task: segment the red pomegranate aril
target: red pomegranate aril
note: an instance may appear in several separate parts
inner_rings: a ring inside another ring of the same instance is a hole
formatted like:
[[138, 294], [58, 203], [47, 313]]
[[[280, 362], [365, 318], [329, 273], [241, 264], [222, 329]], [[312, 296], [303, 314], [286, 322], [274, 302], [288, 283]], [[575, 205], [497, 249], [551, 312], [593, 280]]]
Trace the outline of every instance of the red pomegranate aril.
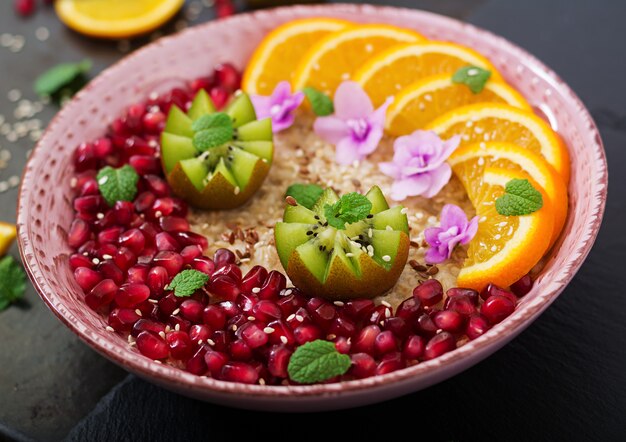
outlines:
[[69, 264], [72, 270], [76, 270], [77, 268], [84, 267], [92, 269], [94, 265], [91, 259], [81, 254], [72, 254], [69, 258]]
[[267, 279], [264, 284], [260, 289], [260, 291], [258, 295], [260, 299], [277, 299], [280, 292], [286, 288], [286, 278], [280, 271], [272, 270], [268, 275]]
[[252, 348], [242, 339], [237, 339], [230, 343], [228, 353], [232, 359], [240, 361], [249, 361], [253, 356], [252, 352]]
[[99, 187], [97, 181], [93, 178], [86, 180], [85, 182], [80, 189], [80, 196], [98, 195], [99, 191]]
[[125, 277], [124, 272], [115, 265], [113, 261], [108, 260], [103, 262], [98, 266], [98, 270], [104, 278], [112, 279], [117, 285], [123, 284]]
[[233, 264], [227, 264], [227, 265], [219, 268], [214, 271], [212, 278], [216, 278], [218, 277], [225, 276], [238, 283], [242, 280], [242, 274], [241, 270], [237, 265]]
[[166, 322], [170, 327], [172, 329], [179, 331], [183, 331], [188, 332], [191, 326], [191, 322], [179, 316], [174, 315], [167, 318]]
[[345, 302], [343, 310], [348, 316], [357, 321], [360, 321], [368, 319], [374, 311], [376, 307], [373, 301], [369, 299], [356, 299]]
[[376, 337], [381, 333], [381, 328], [377, 325], [368, 325], [361, 329], [358, 334], [353, 343], [353, 351], [357, 352], [361, 352], [369, 354], [373, 354]]
[[454, 287], [447, 290], [446, 293], [447, 298], [465, 297], [472, 301], [474, 305], [478, 305], [479, 293], [475, 290], [466, 288]]
[[162, 323], [153, 321], [149, 319], [141, 318], [135, 322], [132, 328], [131, 333], [132, 336], [136, 337], [143, 331], [149, 331], [158, 334], [165, 331], [165, 327]]
[[350, 368], [348, 373], [358, 379], [369, 377], [375, 374], [376, 370], [377, 364], [375, 360], [370, 354], [366, 353], [355, 353], [351, 355], [351, 360], [352, 364]]
[[148, 265], [142, 264], [137, 264], [129, 269], [127, 273], [127, 282], [131, 283], [135, 283], [146, 284], [150, 268]]
[[398, 338], [402, 340], [408, 336], [411, 332], [411, 326], [402, 318], [397, 316], [393, 316], [388, 318], [383, 321], [383, 329], [390, 331]]
[[96, 310], [105, 305], [108, 305], [113, 300], [118, 289], [118, 285], [111, 279], [104, 279], [95, 286], [85, 297], [85, 301], [90, 308]]
[[173, 216], [165, 216], [159, 219], [159, 224], [162, 230], [170, 232], [173, 231], [186, 231], [190, 229], [189, 222], [185, 218]]
[[79, 219], [74, 219], [70, 227], [68, 234], [68, 244], [72, 249], [77, 249], [91, 238], [91, 232], [88, 223], [83, 220]]
[[252, 308], [252, 315], [258, 320], [264, 323], [268, 323], [275, 320], [282, 318], [282, 311], [278, 305], [274, 302], [269, 300], [259, 300]]
[[502, 296], [507, 298], [515, 304], [517, 303], [517, 297], [513, 293], [498, 286], [490, 282], [483, 290], [480, 294], [480, 296], [483, 300], [487, 300], [491, 296]]
[[137, 103], [130, 105], [127, 110], [127, 117], [131, 119], [140, 119], [145, 114], [146, 110], [146, 105], [142, 103]]
[[413, 296], [420, 300], [421, 304], [428, 307], [432, 306], [440, 302], [443, 298], [443, 288], [441, 284], [438, 280], [434, 279], [430, 279], [425, 281], [419, 285], [414, 288], [413, 292]]
[[387, 318], [393, 316], [390, 308], [384, 305], [380, 304], [380, 305], [376, 306], [374, 310], [371, 314], [367, 319], [369, 323], [374, 324], [379, 324]]
[[124, 272], [125, 272], [137, 263], [137, 256], [133, 251], [126, 247], [120, 247], [113, 256], [113, 261], [118, 268]]
[[101, 260], [112, 260], [112, 257], [116, 254], [118, 249], [115, 245], [111, 244], [103, 244], [102, 246], [98, 248], [96, 252], [96, 256]]
[[381, 375], [385, 374], [404, 368], [406, 364], [405, 363], [400, 352], [395, 351], [387, 354], [382, 358], [381, 362], [377, 365], [375, 375]]
[[455, 311], [464, 316], [469, 316], [476, 313], [477, 309], [476, 304], [472, 297], [463, 294], [446, 298], [444, 305], [445, 310]]
[[274, 344], [278, 344], [293, 345], [295, 341], [295, 338], [291, 328], [284, 320], [277, 320], [268, 323], [267, 326], [274, 331], [268, 332], [268, 338], [270, 343]]
[[488, 320], [490, 324], [496, 324], [500, 322], [510, 315], [515, 309], [515, 303], [507, 297], [497, 295], [493, 295], [488, 297], [481, 306], [480, 313]]
[[533, 285], [533, 281], [529, 274], [527, 274], [514, 283], [510, 287], [511, 291], [518, 297], [523, 297], [532, 289]]
[[192, 261], [196, 258], [200, 257], [202, 254], [202, 249], [198, 246], [194, 245], [190, 245], [183, 248], [180, 253], [182, 258], [185, 265], [191, 265]]
[[428, 342], [425, 347], [424, 352], [424, 358], [427, 360], [433, 359], [455, 349], [456, 347], [456, 340], [452, 334], [444, 331], [432, 337]]
[[226, 315], [223, 309], [218, 306], [213, 304], [205, 307], [203, 311], [203, 315], [202, 319], [204, 324], [206, 324], [214, 330], [223, 329], [226, 323]]
[[297, 327], [293, 330], [294, 337], [296, 341], [299, 345], [321, 338], [322, 334], [320, 328], [312, 324], [304, 324]]
[[195, 79], [190, 82], [190, 86], [191, 90], [195, 93], [202, 89], [204, 89], [208, 91], [214, 84], [214, 78], [209, 76], [210, 77], [202, 77]]
[[468, 321], [465, 332], [469, 339], [473, 340], [477, 338], [483, 334], [490, 329], [490, 325], [486, 318], [478, 314], [471, 316]]
[[280, 378], [287, 378], [288, 376], [287, 368], [292, 352], [292, 351], [284, 345], [275, 345], [270, 348], [268, 357], [267, 366], [269, 373], [273, 376]]
[[[146, 185], [146, 188], [156, 197], [161, 198], [165, 197], [169, 197], [170, 193], [170, 189], [167, 183], [164, 179], [156, 175], [150, 174], [143, 177], [143, 181]], [[159, 200], [153, 200], [153, 203], [149, 206], [154, 207]], [[175, 211], [173, 207], [172, 212]], [[147, 211], [150, 208], [146, 208]]]
[[36, 6], [35, 0], [15, 0], [14, 4], [15, 10], [18, 14], [24, 17], [28, 16], [34, 13]]
[[114, 154], [114, 147], [111, 139], [107, 138], [101, 138], [96, 140], [93, 144], [93, 151], [95, 156], [99, 159], [104, 160], [109, 156]]
[[209, 292], [213, 294], [217, 298], [221, 300], [229, 300], [234, 301], [240, 293], [240, 290], [237, 282], [226, 276], [220, 276], [213, 279], [209, 282], [208, 287]]
[[130, 136], [124, 141], [123, 150], [124, 148], [123, 154], [127, 159], [134, 155], [155, 155], [155, 149], [148, 144], [147, 141], [137, 136]]
[[261, 287], [264, 283], [267, 277], [268, 273], [264, 266], [256, 265], [250, 269], [242, 279], [240, 286], [243, 293], [252, 293], [253, 289], [258, 293]]
[[156, 296], [160, 296], [164, 291], [165, 286], [169, 283], [170, 279], [166, 268], [161, 266], [156, 266], [151, 268], [148, 274], [146, 281], [147, 286], [149, 287], [152, 294]]
[[188, 246], [193, 245], [201, 247], [202, 251], [208, 248], [208, 242], [207, 238], [202, 235], [193, 232], [187, 231], [176, 231], [171, 233], [182, 246]]
[[202, 303], [193, 299], [188, 299], [183, 301], [180, 305], [180, 312], [183, 317], [193, 322], [200, 323], [202, 321], [204, 306]]
[[186, 217], [188, 213], [188, 208], [187, 203], [186, 203], [182, 200], [178, 198], [172, 198], [174, 205], [172, 215], [182, 217]]
[[241, 334], [243, 330], [242, 326], [249, 323], [248, 314], [244, 312], [242, 312], [232, 317], [227, 321], [226, 330], [232, 331], [237, 337], [241, 337]]
[[172, 198], [168, 197], [157, 198], [150, 211], [151, 216], [156, 219], [162, 216], [168, 216], [173, 214], [174, 208], [174, 203]]
[[231, 339], [227, 331], [223, 330], [215, 330], [211, 337], [212, 342], [213, 340], [212, 348], [218, 351], [227, 352]]
[[171, 355], [174, 359], [183, 360], [189, 359], [193, 355], [194, 347], [192, 342], [189, 336], [186, 332], [180, 331], [172, 331], [166, 334], [166, 341], [170, 351]]
[[72, 180], [70, 181], [70, 185], [73, 190], [80, 190], [85, 183], [90, 180], [95, 179], [96, 175], [96, 170], [90, 170], [72, 177]]
[[150, 295], [150, 290], [147, 285], [136, 283], [128, 283], [130, 284], [125, 284], [120, 287], [115, 296], [115, 302], [119, 307], [133, 308], [148, 299]]
[[384, 330], [375, 337], [374, 342], [374, 352], [379, 355], [383, 355], [390, 352], [397, 350], [398, 346], [398, 341], [392, 332], [388, 330]]
[[117, 226], [113, 227], [110, 227], [98, 233], [98, 242], [101, 244], [112, 244], [117, 243], [122, 232], [124, 228]]
[[456, 311], [452, 310], [445, 310], [434, 312], [432, 316], [433, 321], [437, 327], [445, 331], [453, 333], [459, 332], [463, 327], [465, 323], [464, 317]]
[[142, 121], [144, 129], [149, 132], [156, 133], [160, 133], [163, 129], [165, 125], [166, 116], [163, 112], [158, 111], [154, 112], [149, 112], [144, 115]]
[[206, 374], [208, 369], [206, 364], [205, 357], [207, 353], [207, 349], [205, 346], [201, 346], [196, 352], [187, 362], [186, 366], [186, 370], [191, 373], [197, 375], [202, 375]]
[[309, 313], [306, 308], [300, 306], [295, 312], [291, 314], [286, 317], [286, 322], [290, 327], [294, 328], [300, 325], [305, 324], [312, 324], [313, 321]]
[[195, 324], [190, 327], [188, 334], [191, 340], [194, 344], [199, 345], [206, 342], [211, 336], [212, 332], [210, 328], [206, 325], [202, 324]]
[[173, 292], [163, 297], [158, 302], [159, 309], [162, 314], [166, 316], [170, 316], [179, 306], [181, 298], [175, 296]]
[[352, 343], [351, 342], [351, 338], [343, 336], [338, 336], [335, 340], [334, 342], [336, 350], [340, 353], [345, 354], [349, 354], [350, 352]]
[[129, 248], [132, 252], [138, 255], [143, 251], [145, 244], [145, 238], [142, 232], [138, 229], [134, 228], [126, 231], [120, 235], [119, 239], [119, 243], [121, 246]]
[[219, 86], [211, 88], [209, 92], [210, 97], [215, 106], [217, 110], [221, 110], [226, 104], [229, 98], [229, 93], [223, 88]]
[[229, 63], [225, 63], [216, 66], [214, 70], [215, 81], [217, 85], [221, 86], [229, 92], [232, 93], [239, 89], [241, 84], [241, 75], [237, 69], [233, 65]]
[[332, 335], [349, 338], [353, 336], [356, 332], [356, 326], [354, 322], [350, 319], [341, 315], [337, 315], [333, 321], [328, 329], [327, 334]]
[[243, 339], [248, 345], [250, 348], [254, 349], [260, 347], [264, 345], [268, 342], [268, 336], [263, 329], [256, 324], [252, 322], [248, 322], [245, 326], [242, 327], [241, 335]]
[[85, 256], [91, 256], [95, 255], [97, 249], [97, 245], [95, 241], [94, 240], [90, 240], [86, 242], [83, 245], [78, 248], [78, 253], [82, 254]]
[[423, 337], [418, 335], [410, 335], [405, 341], [403, 347], [402, 353], [405, 360], [417, 360], [422, 357], [425, 349], [425, 341]]
[[154, 245], [156, 241], [156, 235], [160, 232], [160, 228], [151, 222], [142, 222], [138, 227], [139, 231], [143, 234], [145, 239], [146, 245]]
[[88, 170], [97, 169], [97, 158], [96, 158], [93, 146], [91, 143], [81, 143], [74, 152], [74, 166], [76, 172], [83, 172]]
[[167, 271], [170, 277], [175, 277], [181, 270], [184, 264], [183, 259], [181, 255], [175, 252], [171, 251], [161, 251], [157, 253], [153, 260], [154, 265], [164, 267]]
[[160, 159], [156, 157], [152, 156], [142, 155], [134, 155], [129, 158], [129, 163], [136, 171], [140, 176], [159, 173], [161, 169]]
[[155, 239], [156, 247], [159, 251], [176, 251], [180, 249], [180, 246], [176, 240], [169, 233], [165, 232], [161, 232], [156, 235]]
[[319, 326], [323, 328], [328, 328], [336, 315], [336, 310], [334, 306], [326, 301], [320, 298], [311, 298], [308, 302], [306, 308], [310, 315], [313, 321]]
[[222, 301], [217, 304], [222, 310], [225, 314], [226, 318], [229, 319], [237, 315], [241, 314], [241, 311], [239, 307], [234, 301], [226, 300], [227, 301]]
[[233, 264], [236, 262], [236, 258], [235, 254], [231, 251], [227, 249], [223, 248], [218, 248], [215, 253], [213, 259], [216, 268], [220, 268], [225, 266], [228, 264]]
[[87, 196], [82, 196], [75, 199], [73, 204], [75, 211], [87, 214], [94, 214], [101, 210], [104, 206], [104, 199], [99, 195], [89, 195]]
[[424, 313], [417, 317], [417, 320], [413, 324], [415, 331], [421, 335], [428, 337], [434, 335], [438, 329], [436, 325], [428, 314]]
[[289, 316], [297, 310], [306, 306], [307, 301], [305, 297], [299, 293], [292, 291], [292, 293], [288, 295], [280, 297], [280, 298], [277, 302], [277, 304], [282, 311], [284, 316]]
[[141, 193], [135, 198], [134, 205], [136, 211], [141, 213], [145, 212], [151, 208], [156, 201], [156, 197], [154, 193], [146, 191]]
[[108, 323], [115, 331], [122, 332], [126, 332], [130, 331], [133, 326], [141, 317], [136, 313], [135, 309], [131, 308], [114, 308], [110, 313], [108, 319]]
[[255, 368], [251, 365], [247, 363], [238, 361], [228, 361], [222, 368], [220, 376], [223, 380], [248, 384], [254, 384], [258, 381], [259, 375]]
[[218, 376], [221, 372], [222, 368], [229, 360], [228, 354], [218, 351], [212, 350], [208, 350], [204, 356], [204, 359], [209, 372], [214, 377]]
[[74, 275], [78, 285], [82, 288], [85, 293], [87, 293], [95, 287], [103, 279], [102, 275], [98, 272], [86, 267], [79, 267], [74, 271]]
[[129, 225], [133, 217], [135, 210], [133, 203], [126, 201], [117, 201], [114, 206], [113, 213], [116, 223], [120, 225], [125, 226]]
[[136, 344], [139, 351], [145, 356], [153, 360], [166, 359], [169, 355], [169, 348], [166, 342], [157, 335], [149, 331], [143, 331], [136, 337]]
[[214, 261], [205, 256], [201, 256], [192, 260], [191, 264], [192, 268], [208, 275], [212, 275], [214, 273], [215, 267]]
[[407, 322], [411, 322], [415, 320], [422, 311], [421, 305], [419, 299], [415, 297], [411, 297], [404, 300], [398, 307], [395, 314], [397, 318], [401, 318]]

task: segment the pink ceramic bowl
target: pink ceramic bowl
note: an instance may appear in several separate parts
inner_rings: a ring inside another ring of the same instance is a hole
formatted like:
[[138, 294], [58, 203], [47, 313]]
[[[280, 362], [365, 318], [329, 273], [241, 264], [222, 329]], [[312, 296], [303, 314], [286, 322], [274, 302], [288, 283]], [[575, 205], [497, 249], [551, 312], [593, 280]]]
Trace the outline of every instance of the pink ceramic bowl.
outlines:
[[[25, 170], [19, 201], [18, 228], [21, 254], [34, 285], [51, 310], [77, 335], [101, 354], [133, 373], [181, 394], [218, 403], [253, 409], [292, 411], [328, 410], [377, 402], [419, 390], [457, 374], [493, 353], [516, 336], [551, 304], [574, 276], [591, 248], [601, 223], [607, 190], [607, 171], [605, 155], [597, 128], [580, 100], [558, 76], [535, 58], [502, 38], [467, 24], [434, 14], [419, 11], [358, 5], [298, 6], [245, 14], [195, 27], [172, 37], [164, 38], [130, 55], [101, 74], [61, 110], [50, 125], [34, 152]], [[127, 105], [144, 98], [158, 85], [194, 78], [206, 74], [217, 62], [230, 61], [242, 69], [260, 39], [274, 27], [293, 18], [331, 16], [361, 22], [383, 22], [416, 30], [434, 39], [455, 41], [469, 46], [489, 57], [506, 79], [546, 116], [569, 145], [572, 164], [569, 218], [561, 239], [534, 287], [511, 316], [479, 338], [437, 359], [385, 375], [350, 382], [307, 386], [273, 387], [230, 383], [193, 375], [172, 367], [155, 363], [127, 345], [126, 340], [105, 330], [105, 319], [87, 308], [68, 264], [69, 249], [66, 243], [66, 233], [73, 216], [69, 178], [72, 174], [71, 154], [77, 143], [100, 136], [114, 117], [120, 115]]]

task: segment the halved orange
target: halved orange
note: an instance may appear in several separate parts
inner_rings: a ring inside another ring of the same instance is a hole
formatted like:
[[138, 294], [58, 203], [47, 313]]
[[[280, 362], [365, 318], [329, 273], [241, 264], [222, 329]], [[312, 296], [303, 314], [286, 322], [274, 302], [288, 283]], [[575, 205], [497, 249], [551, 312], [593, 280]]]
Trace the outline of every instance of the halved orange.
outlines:
[[570, 167], [569, 156], [567, 148], [560, 138], [545, 121], [533, 113], [506, 104], [490, 103], [485, 103], [465, 106], [460, 108], [454, 109], [427, 125], [427, 129], [433, 130], [443, 138], [448, 138], [457, 134], [462, 136], [461, 145], [465, 145], [483, 141], [490, 141], [511, 142], [528, 149], [541, 155], [556, 169], [565, 184], [569, 183]]
[[457, 177], [461, 180], [471, 200], [476, 197], [471, 193], [480, 191], [483, 174], [487, 167], [496, 167], [526, 173], [543, 189], [553, 209], [554, 215], [553, 227], [549, 242], [551, 246], [558, 237], [566, 220], [568, 207], [568, 199], [567, 190], [561, 178], [550, 164], [540, 155], [530, 150], [511, 143], [491, 142], [483, 142], [459, 147], [450, 157], [448, 161]]
[[[487, 284], [492, 283], [502, 287], [508, 287], [530, 271], [540, 260], [549, 248], [554, 221], [554, 212], [546, 193], [541, 188], [530, 176], [522, 172], [509, 169], [487, 167], [483, 171], [479, 181], [464, 181], [471, 200], [479, 217], [479, 225], [477, 233], [468, 246], [467, 257], [457, 279], [457, 285], [481, 291]], [[495, 200], [504, 194], [506, 183], [513, 179], [528, 179], [542, 194], [544, 203], [541, 209], [528, 215], [518, 216], [502, 216], [495, 209]]]
[[297, 65], [306, 51], [322, 38], [347, 26], [349, 22], [333, 18], [317, 17], [290, 21], [276, 28], [265, 37], [256, 49], [251, 58], [244, 73], [242, 84], [243, 90], [251, 94], [270, 95], [279, 82], [285, 80], [291, 82]]
[[389, 133], [396, 136], [405, 135], [422, 128], [440, 116], [455, 108], [471, 104], [488, 102], [505, 103], [529, 111], [533, 110], [526, 100], [514, 89], [504, 82], [496, 79], [489, 79], [480, 93], [474, 93], [465, 84], [457, 84], [452, 82], [452, 74], [446, 73], [425, 78], [404, 88], [394, 97], [394, 101], [387, 111], [386, 128]]
[[351, 79], [354, 72], [359, 67], [368, 59], [378, 54], [393, 45], [421, 41], [425, 38], [418, 33], [410, 30], [382, 24], [371, 24], [367, 25], [356, 25], [348, 27], [341, 31], [329, 35], [321, 40], [307, 51], [296, 68], [292, 87], [296, 90], [307, 86], [311, 86], [331, 96], [342, 81]]
[[173, 17], [180, 10], [185, 0], [56, 0], [54, 4], [56, 12], [60, 20], [75, 31], [92, 36], [108, 38], [125, 38], [147, 33], [159, 27]]
[[472, 49], [455, 43], [436, 41], [425, 41], [419, 43], [394, 46], [370, 59], [354, 73], [354, 80], [361, 84], [376, 106], [381, 104], [390, 96], [394, 96], [405, 87], [422, 78], [442, 73], [452, 74], [462, 67], [470, 65], [477, 66], [491, 71], [491, 78], [500, 79], [500, 75], [488, 59]]

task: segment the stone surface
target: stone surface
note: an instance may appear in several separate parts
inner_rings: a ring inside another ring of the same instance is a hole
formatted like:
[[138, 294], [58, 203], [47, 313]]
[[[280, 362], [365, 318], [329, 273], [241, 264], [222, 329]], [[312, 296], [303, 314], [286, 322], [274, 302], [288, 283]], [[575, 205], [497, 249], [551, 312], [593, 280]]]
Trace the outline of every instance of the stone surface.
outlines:
[[[427, 9], [464, 19], [510, 39], [542, 59], [570, 84], [591, 110], [601, 130], [609, 161], [610, 187], [605, 219], [599, 238], [583, 267], [561, 297], [525, 332], [493, 356], [456, 377], [424, 391], [378, 405], [351, 410], [311, 415], [281, 415], [230, 409], [181, 397], [129, 375], [94, 407], [100, 397], [122, 378], [125, 373], [91, 351], [54, 318], [31, 289], [27, 294], [25, 305], [0, 313], [0, 399], [0, 439], [18, 439], [59, 440], [70, 432], [68, 440], [215, 440], [271, 437], [275, 439], [321, 440], [330, 439], [325, 422], [340, 423], [332, 438], [347, 437], [368, 440], [387, 438], [402, 427], [428, 440], [621, 440], [626, 432], [626, 422], [621, 418], [626, 406], [626, 332], [626, 299], [622, 294], [626, 281], [621, 265], [626, 244], [625, 175], [619, 168], [626, 163], [626, 115], [623, 104], [626, 88], [620, 78], [626, 67], [621, 45], [626, 39], [623, 23], [626, 4], [617, 1], [557, 0], [547, 1], [481, 0], [398, 0], [373, 2]], [[60, 27], [50, 11], [42, 11], [27, 21], [15, 20], [9, 1], [0, 2], [0, 31], [26, 35], [28, 41], [22, 53], [13, 54], [0, 47], [0, 114], [9, 115], [15, 106], [6, 99], [9, 89], [29, 90], [33, 77], [58, 60], [74, 60], [90, 56], [98, 70], [121, 56], [115, 44], [84, 39]], [[32, 142], [23, 140], [13, 145], [0, 136], [0, 146], [10, 149], [14, 157], [11, 170], [0, 170], [0, 181], [19, 173]], [[14, 221], [16, 190], [0, 194], [0, 220]], [[51, 37], [45, 44], [34, 39], [35, 28], [44, 25], [51, 29]], [[45, 122], [53, 115], [50, 108], [41, 117]]]

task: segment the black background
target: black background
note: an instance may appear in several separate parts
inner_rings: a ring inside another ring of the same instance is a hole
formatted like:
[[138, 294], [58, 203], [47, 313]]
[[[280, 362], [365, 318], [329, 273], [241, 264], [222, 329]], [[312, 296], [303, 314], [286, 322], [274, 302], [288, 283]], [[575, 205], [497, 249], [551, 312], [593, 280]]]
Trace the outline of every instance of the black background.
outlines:
[[[90, 350], [53, 317], [30, 287], [24, 303], [0, 315], [0, 439], [37, 440], [259, 440], [378, 440], [393, 439], [458, 441], [481, 440], [585, 440], [614, 441], [626, 439], [626, 309], [624, 260], [626, 217], [626, 173], [622, 172], [626, 159], [626, 57], [623, 46], [626, 41], [626, 3], [620, 0], [414, 0], [373, 2], [430, 10], [468, 21], [502, 35], [533, 53], [559, 74], [579, 94], [600, 127], [609, 162], [610, 187], [604, 222], [595, 246], [580, 271], [558, 300], [530, 327], [505, 348], [460, 375], [421, 392], [376, 405], [331, 413], [283, 414], [246, 411], [212, 405], [172, 394], [123, 372]], [[85, 39], [61, 27], [51, 10], [43, 9], [27, 21], [16, 18], [10, 0], [0, 3], [0, 31], [26, 36], [26, 47], [17, 54], [0, 47], [0, 113], [9, 119], [16, 105], [7, 100], [7, 92], [17, 87], [29, 98], [32, 81], [38, 73], [57, 62], [92, 58], [98, 71], [123, 55], [116, 44]], [[0, 146], [11, 150], [13, 158], [8, 169], [0, 170], [1, 181], [20, 172], [32, 143], [27, 138], [11, 144], [0, 135]], [[0, 194], [0, 220], [14, 221], [16, 190]], [[35, 29], [45, 25], [52, 33], [45, 43], [34, 38]], [[211, 9], [205, 9], [190, 25], [213, 18]], [[50, 106], [39, 115], [45, 124], [56, 111]], [[134, 49], [144, 40], [131, 42]]]

